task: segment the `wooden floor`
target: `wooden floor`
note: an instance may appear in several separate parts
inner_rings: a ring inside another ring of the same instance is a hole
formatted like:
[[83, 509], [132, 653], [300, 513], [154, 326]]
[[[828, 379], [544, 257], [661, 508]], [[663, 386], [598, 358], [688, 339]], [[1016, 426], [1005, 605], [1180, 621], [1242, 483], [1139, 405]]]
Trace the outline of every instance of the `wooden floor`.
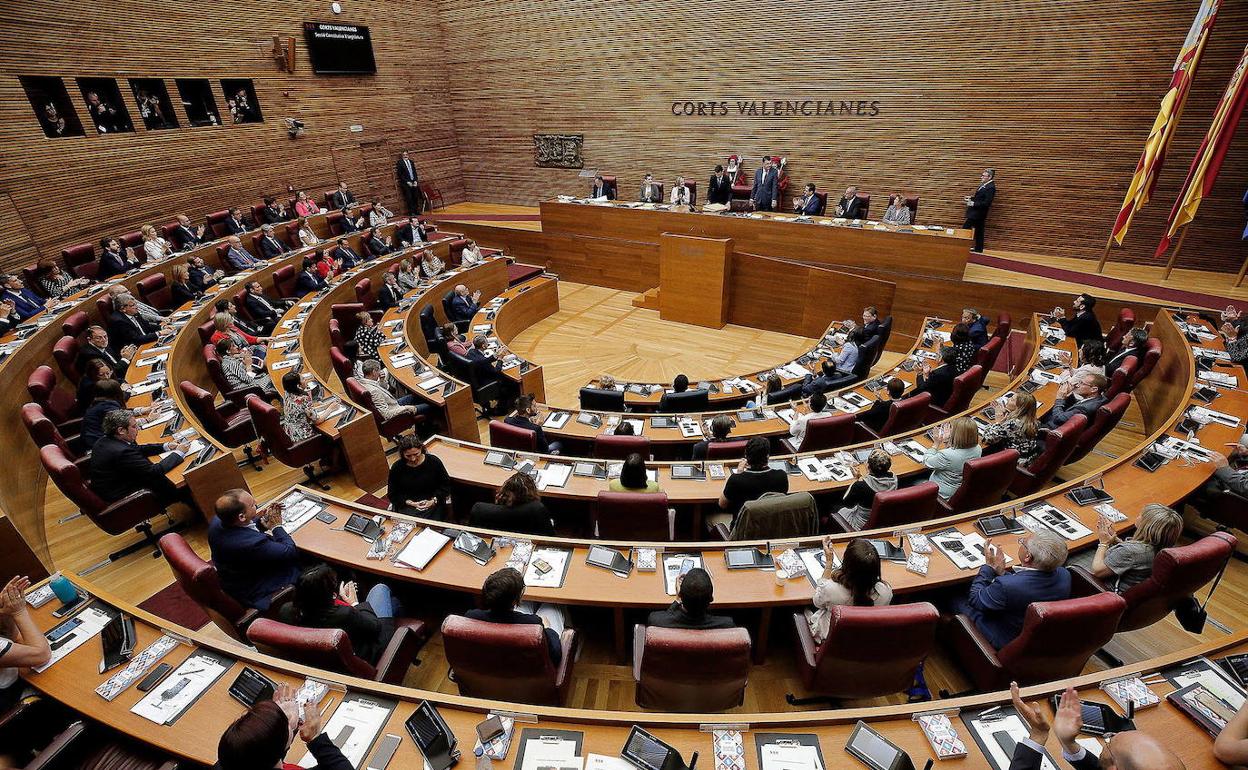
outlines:
[[[632, 294], [573, 284], [561, 284], [561, 313], [522, 334], [512, 347], [545, 367], [548, 396], [553, 403], [576, 404], [576, 389], [589, 378], [604, 371], [628, 378], [664, 380], [683, 370], [692, 378], [721, 376], [783, 362], [809, 346], [810, 339], [737, 328], [715, 331], [662, 322], [655, 313], [631, 307]], [[577, 665], [569, 707], [635, 710], [631, 669], [611, 660], [610, 614], [573, 607], [572, 620], [587, 642]], [[82, 516], [60, 524], [72, 507], [51, 487], [45, 511], [52, 555], [59, 568], [76, 571], [88, 568], [134, 537], [109, 538]], [[785, 702], [785, 693], [802, 693], [791, 650], [791, 618], [779, 612], [774, 619], [769, 661], [753, 669], [742, 712], [793, 711]], [[173, 582], [164, 560], [139, 553], [92, 573], [91, 578], [136, 605]], [[1169, 620], [1143, 630], [1119, 636], [1109, 649], [1127, 662], [1189, 647], [1198, 640]], [[1248, 565], [1234, 560], [1210, 607], [1210, 616], [1237, 630], [1248, 624]], [[410, 670], [407, 685], [452, 694], [457, 687], [449, 680], [440, 636], [435, 636], [422, 652], [422, 665]], [[245, 478], [258, 499], [266, 500], [302, 478], [302, 472], [273, 463], [258, 472], [244, 468]], [[956, 693], [970, 686], [945, 653], [939, 652], [928, 659], [925, 676], [934, 695], [942, 688]], [[1141, 440], [1139, 413], [1133, 405], [1118, 429], [1100, 445], [1102, 451], [1117, 455]], [[194, 549], [207, 559], [206, 523], [193, 519], [184, 534]], [[462, 598], [416, 594], [405, 601], [408, 607], [458, 606]], [[1068, 479], [1109, 461], [1095, 453], [1062, 473]], [[362, 494], [344, 475], [332, 480], [334, 494], [351, 500]], [[988, 398], [1006, 382], [1003, 374], [993, 373], [975, 403]], [[844, 704], [873, 705], [901, 702], [903, 696]], [[1210, 623], [1200, 639], [1215, 639], [1222, 633]], [[885, 354], [877, 371], [894, 365], [897, 354]], [[1107, 667], [1093, 658], [1088, 672]]]

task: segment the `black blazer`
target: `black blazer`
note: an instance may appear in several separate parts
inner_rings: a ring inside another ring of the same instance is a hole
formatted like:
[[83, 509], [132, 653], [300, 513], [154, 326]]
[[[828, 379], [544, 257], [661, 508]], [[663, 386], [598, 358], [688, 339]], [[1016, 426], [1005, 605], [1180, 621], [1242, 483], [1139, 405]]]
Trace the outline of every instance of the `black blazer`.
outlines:
[[275, 236], [263, 236], [259, 241], [259, 245], [261, 253], [263, 259], [269, 260], [279, 256], [289, 250], [288, 245]]
[[106, 501], [114, 502], [140, 490], [149, 489], [167, 501], [177, 492], [174, 486], [166, 477], [168, 471], [180, 464], [183, 458], [178, 453], [172, 453], [157, 463], [153, 463], [146, 458], [164, 451], [162, 444], [134, 444], [122, 441], [112, 436], [104, 436], [93, 446], [89, 470], [89, 482], [93, 491]]
[[667, 609], [653, 612], [649, 614], [646, 625], [664, 628], [701, 630], [734, 628], [735, 624], [730, 617], [705, 614], [699, 617], [695, 617], [688, 614], [679, 602], [673, 602]]
[[189, 283], [185, 284], [175, 282], [170, 284], [171, 293], [173, 305], [179, 307], [202, 296], [203, 292], [196, 292]]
[[379, 256], [390, 253], [396, 250], [394, 247], [387, 246], [382, 238], [375, 235], [367, 241], [368, 250], [375, 256]]
[[279, 305], [266, 297], [262, 298], [247, 291], [244, 295], [244, 306], [253, 319], [265, 326], [272, 326], [280, 317], [282, 310]]
[[334, 208], [343, 209], [356, 200], [353, 194], [348, 192], [336, 191], [330, 195], [330, 202]]
[[535, 500], [513, 507], [508, 507], [488, 502], [477, 502], [471, 508], [468, 521], [469, 526], [540, 536], [555, 536], [555, 530], [551, 514], [540, 500]]
[[995, 182], [990, 180], [987, 184], [981, 185], [971, 197], [973, 205], [967, 207], [966, 219], [972, 221], [982, 221], [986, 219], [990, 207], [995, 196]]
[[1103, 334], [1099, 320], [1092, 312], [1082, 311], [1073, 318], [1065, 318], [1060, 320], [1060, 324], [1067, 335], [1074, 338], [1078, 346], [1082, 346], [1084, 342], [1091, 340], [1103, 341]]
[[[482, 385], [486, 385], [499, 379], [498, 362], [492, 356], [488, 356], [475, 348], [470, 348], [466, 357], [470, 365], [470, 380]], [[539, 436], [539, 452], [542, 444]]]
[[343, 270], [349, 269], [359, 264], [364, 261], [360, 254], [355, 251], [345, 242], [340, 243], [335, 252], [335, 257], [341, 261]]
[[839, 215], [844, 218], [851, 219], [859, 218], [862, 202], [860, 198], [856, 196], [849, 199], [845, 197], [841, 197], [837, 204], [837, 208], [843, 208], [843, 212]]
[[602, 186], [594, 185], [591, 188], [590, 198], [597, 198], [605, 196], [609, 200], [615, 200], [616, 197], [614, 188], [608, 185], [604, 182]]
[[944, 364], [932, 370], [926, 378], [920, 373], [917, 379], [917, 387], [911, 395], [916, 395], [926, 392], [931, 394], [931, 406], [942, 407], [947, 402], [952, 393], [954, 379], [956, 375], [954, 366], [950, 364]]
[[77, 362], [80, 372], [85, 369], [90, 360], [98, 358], [107, 361], [113, 369], [117, 379], [123, 379], [128, 365], [120, 356], [118, 352], [112, 346], [112, 341], [110, 338], [110, 345], [104, 349], [97, 348], [88, 343], [83, 345], [80, 351]]
[[289, 213], [283, 214], [276, 205], [273, 206], [267, 206], [261, 210], [263, 218], [267, 224], [278, 224], [291, 219]]
[[874, 402], [868, 409], [857, 418], [857, 421], [877, 432], [883, 427], [891, 411], [891, 407], [894, 402], [892, 399], [881, 399]]
[[397, 306], [404, 292], [399, 287], [388, 284], [383, 284], [377, 295], [378, 306], [384, 311]]
[[[505, 613], [482, 609], [474, 609], [469, 611], [464, 615], [471, 619], [507, 624], [529, 624], [542, 625], [542, 619], [536, 615], [512, 610]], [[560, 663], [562, 656], [562, 645], [558, 634], [553, 629], [543, 628], [544, 635], [552, 662], [556, 665]]]
[[409, 174], [406, 162], [400, 157], [396, 162], [396, 175], [401, 186], [408, 185], [419, 182], [419, 174], [414, 161], [410, 161], [411, 165], [411, 170]]
[[358, 217], [353, 220], [350, 215], [343, 211], [342, 224], [342, 230], [344, 234], [358, 232], [363, 229], [364, 225], [359, 222], [363, 217]]
[[295, 285], [297, 292], [301, 295], [320, 290], [324, 288], [329, 284], [314, 270], [304, 270], [298, 275]]
[[231, 235], [239, 235], [248, 231], [250, 228], [244, 220], [240, 219], [226, 218], [223, 223], [223, 228], [226, 234]]
[[171, 231], [170, 236], [173, 241], [178, 244], [180, 250], [185, 250], [191, 246], [201, 243], [200, 239], [190, 227], [179, 225]]
[[[534, 422], [528, 418], [515, 415], [510, 415], [503, 420], [506, 424], [532, 431], [536, 434], [536, 451], [540, 453], [547, 453], [549, 449], [549, 443], [544, 433], [542, 426]], [[472, 353], [475, 351], [470, 351], [469, 359], [472, 359]]]
[[128, 316], [120, 312], [115, 311], [110, 314], [108, 331], [111, 344], [121, 348], [131, 344], [139, 345], [156, 341], [158, 328], [146, 322], [139, 315]]
[[717, 179], [713, 173], [710, 177], [707, 188], [707, 202], [715, 204], [726, 204], [730, 203], [732, 192], [732, 183], [729, 175], [726, 172], [721, 179]]
[[[1043, 756], [1028, 745], [1018, 741], [1008, 770], [1041, 770]], [[1090, 752], [1085, 750], [1083, 758], [1069, 763], [1077, 770], [1099, 770], [1102, 766], [1098, 758]]]
[[210, 286], [216, 283], [216, 279], [209, 279], [209, 275], [214, 272], [206, 267], [188, 267], [189, 279], [189, 283], [192, 289], [201, 294]]
[[97, 278], [106, 279], [124, 273], [133, 268], [138, 267], [141, 263], [136, 260], [128, 260], [119, 252], [104, 250], [101, 254]]
[[424, 227], [419, 225], [413, 225], [411, 219], [409, 222], [398, 229], [393, 235], [398, 242], [411, 244], [419, 242], [427, 241], [427, 234]]

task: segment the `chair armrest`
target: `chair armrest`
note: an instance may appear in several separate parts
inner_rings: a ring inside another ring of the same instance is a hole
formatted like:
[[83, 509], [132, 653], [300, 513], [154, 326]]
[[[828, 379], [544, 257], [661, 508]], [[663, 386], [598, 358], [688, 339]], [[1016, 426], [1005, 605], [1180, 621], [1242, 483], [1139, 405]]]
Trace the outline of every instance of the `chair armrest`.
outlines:
[[560, 663], [557, 669], [555, 683], [556, 687], [562, 690], [569, 684], [572, 672], [579, 647], [579, 636], [576, 630], [568, 628], [564, 630], [560, 636], [562, 653]]
[[712, 535], [722, 541], [727, 542], [731, 540], [731, 532], [727, 525], [721, 522], [714, 525], [711, 530]]
[[793, 442], [792, 438], [781, 438], [779, 442], [784, 449], [785, 453], [794, 454], [800, 450]]
[[1072, 576], [1071, 593], [1071, 598], [1076, 598], [1090, 596], [1111, 591], [1106, 585], [1088, 570], [1080, 566], [1073, 566], [1068, 568]]
[[96, 519], [98, 525], [111, 534], [121, 534], [163, 511], [164, 507], [153, 491], [144, 489], [137, 491], [108, 505]]
[[31, 712], [32, 708], [39, 702], [39, 698], [30, 698], [32, 699], [22, 700], [0, 714], [0, 730], [4, 730], [13, 725]]
[[62, 758], [67, 756], [74, 745], [85, 732], [86, 728], [83, 722], [79, 721], [71, 724], [51, 741], [30, 763], [26, 765], [25, 770], [51, 770], [58, 767], [64, 767], [68, 769]]
[[827, 520], [829, 524], [835, 524], [839, 531], [847, 533], [853, 531], [850, 526], [849, 522], [839, 513], [839, 510], [830, 510], [827, 516]]
[[853, 424], [855, 425], [856, 438], [859, 443], [869, 441], [879, 440], [880, 436], [876, 432], [861, 421], [857, 421]]
[[971, 619], [965, 615], [959, 614], [954, 617], [949, 629], [950, 640], [955, 656], [978, 689], [984, 691], [997, 689], [1003, 678], [1003, 667], [996, 655], [996, 650], [978, 630]]
[[643, 624], [635, 624], [634, 628], [633, 649], [633, 674], [635, 682], [640, 682], [641, 666], [645, 642], [646, 626]]
[[417, 654], [426, 640], [423, 621], [409, 621], [399, 626], [377, 662], [375, 681], [391, 684], [402, 684], [408, 668], [416, 661]]
[[816, 659], [817, 645], [810, 631], [810, 625], [804, 613], [798, 612], [793, 615], [795, 627], [795, 639], [803, 658], [801, 662], [812, 669], [816, 668]]

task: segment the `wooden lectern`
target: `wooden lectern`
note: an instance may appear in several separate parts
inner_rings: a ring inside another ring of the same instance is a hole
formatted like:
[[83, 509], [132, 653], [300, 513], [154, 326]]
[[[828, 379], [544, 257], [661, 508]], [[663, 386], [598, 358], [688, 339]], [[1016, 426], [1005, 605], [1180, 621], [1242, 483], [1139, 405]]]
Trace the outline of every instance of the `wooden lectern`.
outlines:
[[733, 239], [721, 239], [663, 233], [659, 240], [659, 306], [661, 319], [721, 329], [727, 323], [730, 290], [729, 285]]

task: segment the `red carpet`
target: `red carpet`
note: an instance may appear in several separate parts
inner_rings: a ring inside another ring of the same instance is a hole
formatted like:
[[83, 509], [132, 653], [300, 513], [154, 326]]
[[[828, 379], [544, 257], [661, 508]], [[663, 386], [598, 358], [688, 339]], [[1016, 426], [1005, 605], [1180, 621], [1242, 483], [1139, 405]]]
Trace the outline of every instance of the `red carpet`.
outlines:
[[178, 583], [174, 582], [139, 604], [139, 608], [158, 616], [165, 620], [192, 630], [197, 630], [208, 624], [210, 620], [197, 603], [186, 594]]
[[357, 498], [356, 502], [368, 506], [385, 510], [390, 509], [387, 497], [378, 497], [367, 493]]
[[515, 286], [523, 282], [540, 275], [544, 272], [544, 268], [538, 266], [526, 265], [518, 263], [508, 265], [509, 286]]

